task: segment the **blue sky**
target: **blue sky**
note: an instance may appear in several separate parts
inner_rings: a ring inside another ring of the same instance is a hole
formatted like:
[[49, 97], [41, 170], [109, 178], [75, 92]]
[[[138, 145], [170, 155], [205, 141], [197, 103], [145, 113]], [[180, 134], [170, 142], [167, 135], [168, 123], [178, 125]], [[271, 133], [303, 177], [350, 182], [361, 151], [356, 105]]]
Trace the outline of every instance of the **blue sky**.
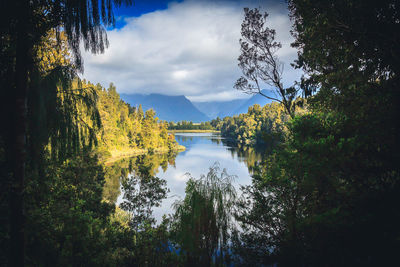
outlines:
[[[300, 77], [301, 71], [290, 68], [290, 64], [296, 57], [296, 51], [289, 46], [293, 39], [290, 34], [291, 25], [286, 4], [282, 1], [242, 0], [235, 1], [219, 0], [143, 1], [137, 1], [132, 7], [122, 7], [114, 12], [117, 21], [115, 29], [106, 29], [110, 45], [103, 55], [93, 55], [87, 52], [83, 53], [85, 70], [84, 77], [94, 83], [99, 83], [107, 87], [110, 82], [114, 83], [119, 93], [140, 93], [144, 94], [155, 93], [170, 95], [184, 95], [194, 101], [222, 101], [248, 97], [248, 96], [234, 89], [233, 84], [242, 75], [236, 61], [240, 53], [239, 39], [244, 7], [260, 7], [269, 13], [268, 26], [277, 30], [277, 39], [282, 42], [283, 46], [277, 54], [285, 65], [283, 82], [285, 86], [289, 86]], [[270, 89], [265, 84], [264, 89]]]
[[[127, 6], [123, 5], [118, 8], [114, 8], [114, 14], [116, 19], [116, 23], [115, 28], [121, 28], [126, 25], [124, 18], [131, 17], [139, 17], [143, 14], [149, 13], [158, 10], [164, 10], [168, 8], [168, 3], [172, 1], [158, 0], [139, 0], [134, 2], [132, 6]], [[181, 0], [174, 2], [183, 2]]]

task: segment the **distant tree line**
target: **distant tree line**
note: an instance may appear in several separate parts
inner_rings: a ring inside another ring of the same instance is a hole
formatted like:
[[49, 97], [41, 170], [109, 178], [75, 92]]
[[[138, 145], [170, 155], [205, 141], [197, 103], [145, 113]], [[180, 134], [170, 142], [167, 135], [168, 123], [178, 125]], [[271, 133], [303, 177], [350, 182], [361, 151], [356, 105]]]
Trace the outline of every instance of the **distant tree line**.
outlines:
[[183, 120], [176, 123], [174, 122], [169, 122], [168, 127], [169, 130], [213, 130], [215, 129], [211, 124], [210, 122], [193, 123], [192, 121], [187, 121]]

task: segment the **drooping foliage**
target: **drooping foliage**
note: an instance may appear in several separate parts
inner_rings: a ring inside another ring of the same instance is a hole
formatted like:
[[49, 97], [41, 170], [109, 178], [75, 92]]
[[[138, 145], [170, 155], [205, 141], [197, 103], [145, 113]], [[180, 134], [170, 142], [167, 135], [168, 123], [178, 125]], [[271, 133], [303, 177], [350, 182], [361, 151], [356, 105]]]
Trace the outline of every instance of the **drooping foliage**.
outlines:
[[227, 174], [225, 169], [221, 173], [217, 163], [210, 170], [207, 175], [203, 175], [197, 180], [191, 177], [189, 179], [186, 186], [186, 195], [183, 201], [175, 203], [175, 218], [174, 229], [178, 246], [185, 257], [186, 264], [196, 266], [212, 266], [210, 265], [222, 266], [230, 262], [229, 246], [230, 235], [234, 229], [234, 225], [232, 219], [233, 206], [236, 196], [236, 192], [232, 184], [234, 177]]
[[[40, 152], [28, 159], [30, 151], [29, 136], [32, 132], [28, 128], [28, 115], [32, 110], [32, 103], [38, 100], [35, 104], [42, 103], [42, 96], [55, 95], [55, 88], [60, 89], [60, 82], [65, 83], [69, 76], [77, 70], [83, 70], [79, 43], [83, 41], [85, 49], [97, 53], [104, 51], [107, 41], [104, 26], [114, 25], [113, 7], [123, 4], [133, 4], [130, 0], [119, 0], [111, 1], [107, 0], [79, 1], [35, 1], [17, 0], [15, 1], [2, 1], [0, 5], [0, 50], [2, 62], [0, 74], [2, 124], [6, 130], [0, 132], [5, 151], [5, 171], [12, 179], [12, 186], [9, 194], [12, 244], [11, 264], [18, 266], [24, 266], [25, 254], [25, 243], [24, 192], [29, 160], [41, 158]], [[60, 29], [63, 29], [67, 37], [66, 40], [73, 55], [74, 67], [61, 68], [57, 67], [53, 69], [52, 75], [46, 77], [38, 76], [41, 65], [34, 61], [38, 58], [35, 51], [51, 29], [56, 32], [56, 39], [60, 40]], [[71, 147], [77, 147], [76, 142], [82, 135], [75, 132], [82, 130], [73, 122], [63, 120], [58, 126], [69, 128], [72, 132], [61, 133], [73, 144], [62, 145], [62, 148], [71, 151]], [[49, 116], [40, 118], [45, 121], [51, 118], [53, 114], [40, 112]], [[32, 94], [37, 94], [36, 99], [32, 99]], [[50, 136], [47, 132], [41, 136]], [[38, 89], [45, 85], [45, 90]], [[48, 128], [42, 128], [44, 133]], [[49, 94], [48, 90], [53, 90]], [[40, 146], [36, 149], [41, 150]]]
[[[55, 31], [50, 31], [33, 49], [35, 56], [35, 63], [30, 75], [27, 121], [26, 163], [27, 168], [24, 172], [29, 179], [24, 182], [24, 206], [26, 220], [23, 225], [25, 238], [17, 239], [10, 229], [18, 223], [12, 213], [17, 210], [12, 204], [13, 180], [10, 174], [10, 163], [6, 154], [10, 152], [10, 135], [14, 132], [7, 128], [1, 128], [1, 155], [0, 159], [2, 179], [1, 211], [3, 215], [1, 225], [2, 247], [7, 248], [0, 253], [1, 263], [19, 265], [24, 263], [34, 265], [70, 265], [113, 266], [132, 261], [138, 254], [119, 255], [120, 251], [125, 251], [129, 245], [120, 247], [111, 245], [118, 240], [131, 240], [132, 233], [121, 226], [120, 222], [111, 223], [109, 219], [113, 212], [113, 204], [103, 202], [102, 195], [105, 176], [102, 168], [91, 150], [97, 144], [96, 155], [104, 156], [98, 151], [125, 148], [140, 148], [141, 152], [161, 150], [167, 152], [174, 149], [176, 145], [174, 138], [167, 133], [166, 124], [157, 120], [154, 111], [145, 112], [131, 108], [120, 100], [113, 87], [113, 101], [107, 101], [108, 93], [100, 87], [79, 80], [76, 75], [76, 68], [69, 53], [67, 41], [62, 33], [57, 40]], [[21, 241], [25, 256], [17, 262], [14, 254], [21, 251]], [[145, 136], [140, 136], [142, 125], [150, 133]], [[2, 118], [5, 123], [13, 118], [3, 113]], [[5, 103], [10, 92], [3, 90]], [[108, 109], [101, 105], [104, 101], [109, 104]], [[118, 132], [117, 137], [113, 139], [113, 132]], [[111, 123], [106, 119], [107, 115], [112, 118]], [[1, 107], [7, 110], [8, 103]], [[128, 141], [125, 144], [117, 138]], [[100, 254], [107, 255], [103, 259]], [[42, 252], [48, 252], [47, 257]]]

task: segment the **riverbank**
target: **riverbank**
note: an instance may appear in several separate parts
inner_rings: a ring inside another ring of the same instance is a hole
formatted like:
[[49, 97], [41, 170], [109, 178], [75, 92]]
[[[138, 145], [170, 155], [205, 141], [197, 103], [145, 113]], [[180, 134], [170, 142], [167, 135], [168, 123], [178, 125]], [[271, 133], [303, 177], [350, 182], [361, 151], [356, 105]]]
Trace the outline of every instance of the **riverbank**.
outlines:
[[[125, 149], [111, 150], [109, 151], [110, 155], [104, 162], [105, 165], [109, 165], [119, 160], [126, 158], [142, 155], [146, 154], [151, 152], [147, 149], [133, 148], [129, 148]], [[153, 150], [152, 153], [159, 154], [168, 153], [169, 151], [176, 152], [181, 152], [186, 150], [186, 147], [185, 147], [181, 145], [177, 145], [172, 149], [167, 148], [169, 147], [160, 147]]]
[[168, 130], [168, 133], [220, 133], [220, 131], [218, 130]]

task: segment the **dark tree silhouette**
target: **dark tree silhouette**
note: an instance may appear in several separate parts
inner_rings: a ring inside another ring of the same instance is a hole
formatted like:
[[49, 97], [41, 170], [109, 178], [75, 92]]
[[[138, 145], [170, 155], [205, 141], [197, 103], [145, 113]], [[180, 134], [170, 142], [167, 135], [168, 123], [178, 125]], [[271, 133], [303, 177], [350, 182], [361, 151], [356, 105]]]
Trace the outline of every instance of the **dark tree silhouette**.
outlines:
[[[282, 83], [282, 76], [284, 66], [275, 53], [281, 48], [281, 43], [275, 40], [275, 30], [270, 28], [265, 25], [269, 13], [262, 14], [258, 8], [252, 9], [244, 8], [245, 18], [242, 24], [241, 31], [242, 39], [239, 40], [241, 47], [241, 54], [238, 59], [239, 63], [238, 66], [242, 69], [243, 76], [238, 79], [234, 86], [237, 89], [251, 94], [258, 93], [267, 98], [283, 104], [288, 114], [293, 118], [295, 109], [294, 101], [299, 90], [294, 86], [285, 89]], [[278, 97], [272, 97], [267, 95], [262, 92], [262, 83], [274, 87]]]

